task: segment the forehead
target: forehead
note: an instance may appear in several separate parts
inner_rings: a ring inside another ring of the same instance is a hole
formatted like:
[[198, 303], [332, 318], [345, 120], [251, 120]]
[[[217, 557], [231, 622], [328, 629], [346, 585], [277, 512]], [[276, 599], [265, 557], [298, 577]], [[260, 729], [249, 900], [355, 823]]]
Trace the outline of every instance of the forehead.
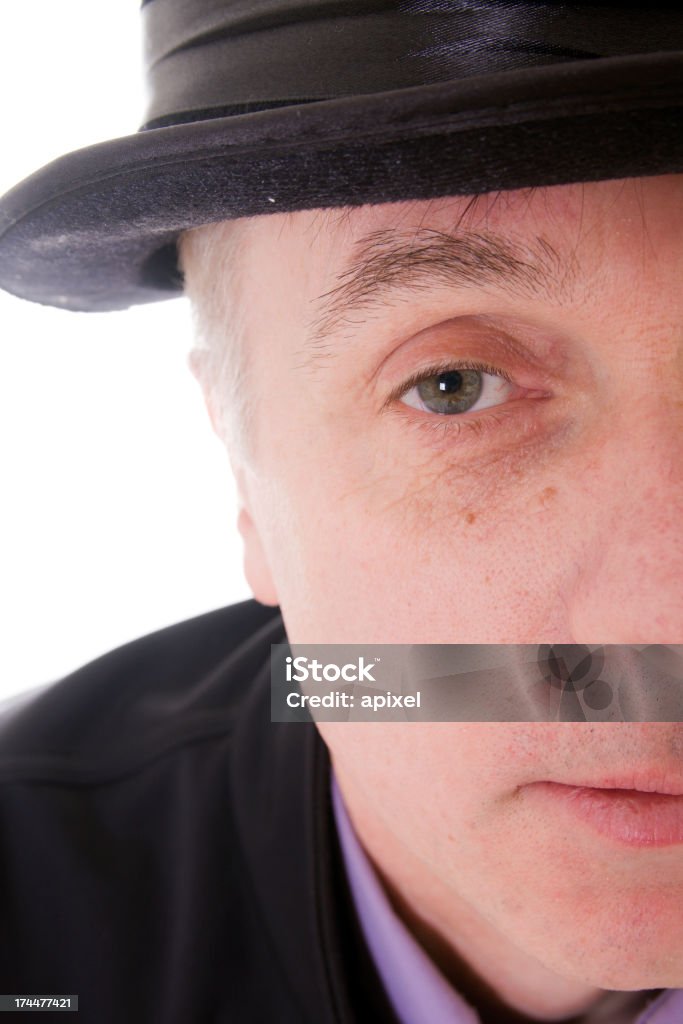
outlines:
[[447, 233], [471, 231], [495, 233], [513, 238], [530, 240], [540, 232], [561, 236], [568, 233], [571, 241], [575, 241], [574, 231], [579, 226], [594, 233], [600, 224], [612, 227], [618, 222], [641, 221], [649, 208], [665, 202], [683, 198], [683, 174], [500, 192], [474, 196], [463, 196], [328, 209], [309, 210], [251, 218], [246, 224], [250, 240], [258, 247], [290, 248], [311, 255], [325, 255], [338, 261], [376, 238], [415, 231], [427, 225]]

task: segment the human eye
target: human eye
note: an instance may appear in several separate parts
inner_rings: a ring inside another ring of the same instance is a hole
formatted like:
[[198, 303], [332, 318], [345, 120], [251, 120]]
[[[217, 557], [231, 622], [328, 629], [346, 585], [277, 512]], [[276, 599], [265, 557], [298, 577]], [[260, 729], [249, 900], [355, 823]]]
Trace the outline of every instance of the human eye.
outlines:
[[506, 372], [484, 363], [451, 363], [437, 364], [421, 370], [402, 383], [394, 392], [391, 398], [420, 411], [438, 416], [449, 416], [480, 412], [491, 407], [501, 405], [526, 393], [524, 389], [517, 386]]

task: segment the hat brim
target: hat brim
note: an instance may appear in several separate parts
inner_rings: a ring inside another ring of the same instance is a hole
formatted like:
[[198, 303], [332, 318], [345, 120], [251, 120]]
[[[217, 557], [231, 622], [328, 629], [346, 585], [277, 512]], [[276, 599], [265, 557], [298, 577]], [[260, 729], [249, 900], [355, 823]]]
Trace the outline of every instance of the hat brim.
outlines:
[[176, 265], [175, 242], [182, 231], [215, 221], [287, 211], [389, 202], [678, 172], [683, 171], [683, 51], [570, 62], [376, 94], [320, 101], [148, 130], [68, 154], [32, 175], [0, 199], [0, 287], [28, 300], [73, 310], [112, 310], [171, 297], [183, 288]]

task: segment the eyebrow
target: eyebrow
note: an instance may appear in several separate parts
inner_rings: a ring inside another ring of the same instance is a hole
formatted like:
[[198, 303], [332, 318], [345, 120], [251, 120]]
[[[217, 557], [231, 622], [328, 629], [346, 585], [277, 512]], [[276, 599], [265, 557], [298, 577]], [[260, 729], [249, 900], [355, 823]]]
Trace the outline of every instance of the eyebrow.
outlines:
[[307, 325], [308, 335], [304, 348], [312, 359], [331, 354], [333, 337], [345, 327], [353, 329], [365, 322], [352, 317], [390, 304], [408, 293], [441, 286], [480, 289], [493, 286], [521, 297], [542, 296], [559, 300], [570, 278], [559, 255], [548, 241], [538, 236], [528, 246], [491, 232], [458, 231], [454, 234], [425, 227], [407, 232], [389, 228], [372, 232], [355, 241], [349, 260], [337, 277], [338, 285], [311, 301], [318, 308], [314, 319]]

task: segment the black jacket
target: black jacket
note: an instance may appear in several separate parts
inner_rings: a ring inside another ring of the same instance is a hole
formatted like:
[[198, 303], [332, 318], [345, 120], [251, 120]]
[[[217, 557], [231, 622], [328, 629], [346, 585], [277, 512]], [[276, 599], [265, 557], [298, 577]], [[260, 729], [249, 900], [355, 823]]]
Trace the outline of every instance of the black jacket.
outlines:
[[161, 630], [105, 655], [57, 683], [19, 699], [0, 713], [0, 994], [79, 995], [78, 1014], [24, 1013], [16, 1020], [73, 1020], [85, 1024], [220, 1024], [243, 1022], [286, 1024], [396, 1024], [361, 935], [344, 875], [329, 795], [329, 760], [325, 746], [311, 723], [272, 724], [270, 720], [270, 644], [287, 642], [280, 611], [249, 600]]

